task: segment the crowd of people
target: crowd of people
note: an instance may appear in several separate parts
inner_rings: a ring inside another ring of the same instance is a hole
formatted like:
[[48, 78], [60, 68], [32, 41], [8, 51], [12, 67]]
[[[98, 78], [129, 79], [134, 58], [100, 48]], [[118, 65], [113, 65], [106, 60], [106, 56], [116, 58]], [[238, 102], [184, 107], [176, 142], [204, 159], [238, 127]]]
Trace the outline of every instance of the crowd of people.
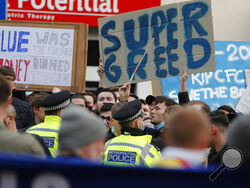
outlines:
[[148, 95], [146, 99], [141, 99], [136, 95], [130, 92], [132, 86], [128, 83], [118, 88], [103, 89], [103, 82], [104, 66], [101, 61], [97, 71], [100, 78], [99, 87], [95, 94], [91, 92], [81, 93], [71, 93], [67, 91], [61, 91], [56, 88], [50, 93], [42, 92], [34, 92], [26, 97], [26, 101], [15, 98], [12, 94], [15, 89], [15, 73], [9, 66], [0, 66], [0, 153], [33, 155], [44, 159], [49, 158], [58, 159], [62, 157], [69, 160], [74, 159], [114, 166], [145, 167], [176, 168], [205, 168], [211, 164], [220, 164], [223, 152], [229, 147], [237, 148], [243, 154], [243, 164], [248, 164], [250, 159], [250, 116], [237, 113], [232, 107], [225, 105], [213, 111], [204, 101], [190, 101], [186, 83], [189, 76], [187, 70], [180, 78], [180, 90], [178, 95], [179, 103], [165, 96], [156, 96]]

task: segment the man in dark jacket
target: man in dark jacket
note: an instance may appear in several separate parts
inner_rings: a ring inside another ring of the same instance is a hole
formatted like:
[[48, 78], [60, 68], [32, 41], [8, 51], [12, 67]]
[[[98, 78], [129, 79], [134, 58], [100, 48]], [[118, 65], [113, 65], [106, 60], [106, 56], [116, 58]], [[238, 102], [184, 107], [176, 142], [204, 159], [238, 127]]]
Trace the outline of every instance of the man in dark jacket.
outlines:
[[[26, 102], [21, 100], [14, 97], [12, 97], [12, 104], [14, 107], [16, 111], [17, 115], [16, 119], [17, 129], [20, 130], [20, 129], [34, 125], [34, 115], [30, 105]], [[4, 77], [10, 83], [12, 91], [16, 88], [15, 85], [16, 74], [15, 73], [11, 67], [5, 66], [0, 66], [0, 75]]]

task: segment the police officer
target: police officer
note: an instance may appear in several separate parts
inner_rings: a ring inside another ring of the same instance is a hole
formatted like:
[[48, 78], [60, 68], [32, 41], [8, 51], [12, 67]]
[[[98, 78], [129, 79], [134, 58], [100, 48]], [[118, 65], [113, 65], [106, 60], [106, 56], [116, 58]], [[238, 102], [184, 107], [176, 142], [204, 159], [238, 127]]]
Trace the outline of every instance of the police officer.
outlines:
[[45, 117], [44, 122], [31, 127], [26, 132], [30, 134], [38, 135], [38, 136], [42, 137], [50, 152], [52, 156], [52, 157], [56, 157], [58, 148], [58, 134], [60, 127], [61, 122], [61, 118], [60, 116], [63, 108], [64, 108], [70, 104], [70, 92], [66, 91], [65, 91], [57, 93], [53, 94], [52, 94], [44, 99], [40, 104], [44, 109], [45, 113]]
[[104, 164], [122, 166], [130, 166], [134, 167], [139, 166], [144, 166], [149, 167], [151, 166], [160, 159], [161, 155], [158, 149], [151, 144], [152, 136], [150, 135], [144, 135], [143, 130], [143, 124], [141, 108], [141, 104], [140, 100], [135, 100], [130, 102], [129, 102], [124, 105], [114, 114], [113, 118], [117, 120], [121, 126], [121, 135], [110, 140], [106, 143], [104, 155]]

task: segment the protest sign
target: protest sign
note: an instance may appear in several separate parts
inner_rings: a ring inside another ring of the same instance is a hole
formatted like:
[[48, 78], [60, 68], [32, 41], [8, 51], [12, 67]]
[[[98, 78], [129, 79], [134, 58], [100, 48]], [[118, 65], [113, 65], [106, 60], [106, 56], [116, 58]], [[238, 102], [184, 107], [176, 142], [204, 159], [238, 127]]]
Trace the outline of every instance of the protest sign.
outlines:
[[1, 44], [0, 49], [0, 66], [5, 65], [10, 66], [16, 72], [16, 77], [17, 89], [22, 90], [28, 90], [51, 91], [53, 87], [57, 87], [77, 92], [83, 92], [85, 89], [85, 75], [87, 58], [88, 26], [84, 24], [47, 23], [33, 22], [16, 22], [2, 21], [0, 24], [0, 40]]
[[[243, 42], [221, 41], [215, 41], [216, 67], [216, 71], [212, 72], [193, 74], [188, 78], [187, 82], [187, 86], [191, 100], [200, 100], [208, 103], [213, 110], [222, 105], [228, 105], [234, 107], [237, 102], [242, 95], [242, 93], [245, 91], [246, 85], [244, 69], [250, 69], [250, 42]], [[178, 101], [178, 96], [180, 77], [174, 78], [168, 78], [162, 80], [162, 89], [163, 95], [170, 97]]]
[[238, 102], [235, 107], [236, 107], [236, 111], [237, 110], [243, 114], [250, 114], [250, 96], [249, 98], [250, 94], [250, 86], [248, 87], [247, 88]]
[[138, 63], [141, 59], [150, 43], [154, 38], [154, 43], [144, 58], [136, 73], [132, 83], [144, 81], [160, 79], [174, 76], [181, 75], [187, 67], [191, 73], [214, 71], [215, 67], [214, 42], [211, 6], [211, 0], [204, 1], [190, 1], [166, 5], [166, 6], [157, 7], [119, 15], [102, 18], [98, 20], [99, 34], [100, 53], [105, 65], [104, 86], [107, 87], [121, 85], [129, 81]]
[[249, 86], [250, 84], [250, 70], [245, 70], [245, 76], [246, 82], [246, 86]]

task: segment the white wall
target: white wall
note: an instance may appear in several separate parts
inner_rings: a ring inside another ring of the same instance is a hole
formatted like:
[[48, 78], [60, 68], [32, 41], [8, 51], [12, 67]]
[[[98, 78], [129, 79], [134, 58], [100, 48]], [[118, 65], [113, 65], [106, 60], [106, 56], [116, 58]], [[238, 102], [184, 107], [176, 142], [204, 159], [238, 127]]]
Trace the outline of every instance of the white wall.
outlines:
[[[212, 12], [213, 16], [214, 32], [214, 36], [215, 40], [240, 41], [250, 41], [250, 20], [249, 22], [250, 14], [250, 0], [212, 0]], [[184, 1], [188, 1], [186, 0], [162, 0], [162, 4], [167, 4]]]

